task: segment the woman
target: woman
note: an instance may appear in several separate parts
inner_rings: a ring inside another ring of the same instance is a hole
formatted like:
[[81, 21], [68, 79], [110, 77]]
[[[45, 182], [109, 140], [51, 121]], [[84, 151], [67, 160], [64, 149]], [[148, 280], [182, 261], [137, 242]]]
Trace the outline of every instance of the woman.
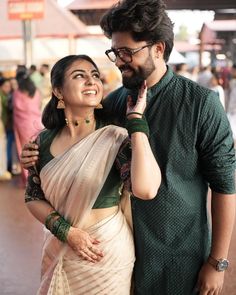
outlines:
[[7, 138], [6, 134], [7, 116], [7, 108], [8, 96], [10, 92], [10, 84], [9, 79], [1, 78], [0, 78], [0, 181], [5, 180], [10, 180], [11, 178], [11, 174], [7, 169]]
[[[18, 89], [15, 90], [13, 94], [13, 117], [15, 138], [17, 151], [19, 156], [21, 151], [24, 144], [26, 143], [40, 131], [43, 127], [41, 123], [40, 100], [41, 100], [40, 95], [36, 88], [34, 84], [28, 76], [24, 75], [19, 79], [18, 84]], [[22, 177], [24, 186], [26, 181], [27, 175], [27, 171], [22, 168]]]
[[219, 74], [215, 73], [213, 73], [211, 78], [209, 82], [209, 88], [214, 91], [217, 92], [221, 103], [224, 109], [225, 109], [225, 96], [223, 87], [221, 86]]
[[39, 163], [30, 172], [26, 193], [27, 206], [33, 215], [48, 228], [44, 245], [42, 264], [42, 280], [38, 294], [51, 294], [55, 295], [66, 294], [119, 294], [126, 295], [130, 294], [131, 277], [135, 258], [132, 233], [119, 206], [122, 183], [126, 182], [126, 188], [131, 178], [132, 194], [145, 200], [154, 198], [160, 185], [161, 177], [159, 168], [151, 151], [147, 137], [148, 131], [148, 126], [142, 115], [146, 104], [146, 88], [144, 84], [140, 91], [136, 105], [133, 105], [131, 98], [128, 99], [127, 110], [127, 128], [131, 138], [132, 158], [130, 158], [130, 142], [126, 128], [110, 125], [100, 105], [103, 95], [103, 87], [97, 65], [86, 55], [72, 55], [61, 59], [54, 66], [51, 73], [52, 97], [45, 109], [43, 116], [43, 123], [47, 129], [40, 134], [36, 141], [39, 145]]

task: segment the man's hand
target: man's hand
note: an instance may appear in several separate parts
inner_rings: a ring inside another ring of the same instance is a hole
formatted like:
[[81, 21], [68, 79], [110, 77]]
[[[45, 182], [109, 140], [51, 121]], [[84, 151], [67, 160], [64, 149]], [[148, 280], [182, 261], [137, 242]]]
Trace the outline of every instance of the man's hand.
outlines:
[[197, 287], [198, 292], [199, 290], [199, 295], [220, 295], [221, 292], [223, 287], [224, 277], [224, 272], [219, 272], [215, 270], [213, 266], [212, 266], [207, 262], [206, 262], [201, 269], [199, 273]]
[[24, 145], [20, 158], [20, 161], [23, 167], [24, 168], [26, 169], [30, 167], [35, 165], [38, 160], [38, 156], [39, 154], [38, 149], [38, 145], [34, 143], [28, 143]]

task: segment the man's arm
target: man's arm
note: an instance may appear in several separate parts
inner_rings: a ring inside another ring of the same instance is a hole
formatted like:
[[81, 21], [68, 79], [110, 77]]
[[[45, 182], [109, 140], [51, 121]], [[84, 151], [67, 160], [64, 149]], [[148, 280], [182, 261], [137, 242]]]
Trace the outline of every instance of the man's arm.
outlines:
[[[234, 225], [235, 215], [235, 194], [230, 195], [212, 192], [212, 203], [211, 207], [212, 221], [212, 245], [210, 255], [215, 259], [227, 258], [228, 256], [229, 247]], [[219, 272], [207, 261], [203, 266], [199, 274], [198, 283], [198, 288], [200, 292], [200, 295], [206, 295], [210, 292], [214, 292], [211, 294], [220, 294], [223, 287], [224, 277], [224, 272]]]
[[211, 256], [218, 259], [221, 258], [227, 258], [231, 238], [234, 224], [235, 216], [235, 194], [229, 195], [212, 192], [212, 204], [211, 208], [212, 218], [212, 239]]

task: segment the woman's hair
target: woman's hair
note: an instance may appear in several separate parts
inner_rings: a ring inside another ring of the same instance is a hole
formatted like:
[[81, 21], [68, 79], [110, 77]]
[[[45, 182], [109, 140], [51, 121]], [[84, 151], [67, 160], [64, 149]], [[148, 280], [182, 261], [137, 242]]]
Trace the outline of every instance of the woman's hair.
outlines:
[[135, 42], [136, 41], [146, 41], [151, 43], [164, 42], [165, 44], [164, 60], [167, 62], [173, 47], [173, 41], [174, 37], [173, 28], [173, 24], [168, 16], [166, 12], [166, 7], [164, 3], [160, 0], [129, 0], [124, 1], [120, 1], [105, 13], [101, 20], [100, 25], [103, 30], [105, 35], [109, 38], [111, 38], [113, 33], [118, 32], [130, 32]]
[[[65, 73], [67, 70], [75, 61], [80, 60], [85, 60], [91, 63], [95, 68], [99, 73], [99, 71], [97, 66], [95, 63], [89, 56], [85, 55], [70, 55], [63, 58], [56, 62], [51, 71], [51, 81], [52, 89], [56, 89], [55, 88], [59, 89], [63, 87], [65, 77]], [[46, 106], [43, 113], [42, 120], [42, 121], [44, 125], [47, 129], [61, 129], [65, 124], [65, 119], [64, 110], [62, 109], [57, 109], [58, 99], [52, 92], [52, 96], [49, 102]], [[95, 114], [100, 113], [95, 110]]]
[[31, 77], [24, 75], [26, 76], [21, 77], [18, 82], [18, 89], [22, 92], [27, 93], [28, 96], [32, 98], [34, 97], [36, 91], [36, 87], [34, 83], [30, 78]]

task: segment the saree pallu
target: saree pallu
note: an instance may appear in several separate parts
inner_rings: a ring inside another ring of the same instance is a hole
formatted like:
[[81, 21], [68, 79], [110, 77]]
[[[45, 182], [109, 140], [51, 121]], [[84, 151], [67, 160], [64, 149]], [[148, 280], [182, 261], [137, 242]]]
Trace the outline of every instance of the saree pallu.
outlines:
[[[86, 229], [92, 236], [100, 241], [99, 247], [104, 252], [104, 256], [100, 262], [93, 263], [80, 259], [67, 244], [64, 244], [57, 240], [51, 233], [47, 231], [43, 252], [42, 267], [42, 281], [38, 294], [45, 295], [76, 295], [85, 294], [89, 295], [98, 294], [119, 294], [126, 295], [130, 294], [131, 279], [134, 261], [134, 250], [132, 234], [121, 211], [109, 217]], [[40, 173], [41, 185], [47, 199], [56, 210], [69, 221], [75, 227], [82, 228], [104, 183], [113, 164], [120, 146], [123, 141], [127, 136], [127, 130], [116, 126], [109, 125], [94, 132], [73, 146], [60, 156], [56, 157], [43, 167]]]

